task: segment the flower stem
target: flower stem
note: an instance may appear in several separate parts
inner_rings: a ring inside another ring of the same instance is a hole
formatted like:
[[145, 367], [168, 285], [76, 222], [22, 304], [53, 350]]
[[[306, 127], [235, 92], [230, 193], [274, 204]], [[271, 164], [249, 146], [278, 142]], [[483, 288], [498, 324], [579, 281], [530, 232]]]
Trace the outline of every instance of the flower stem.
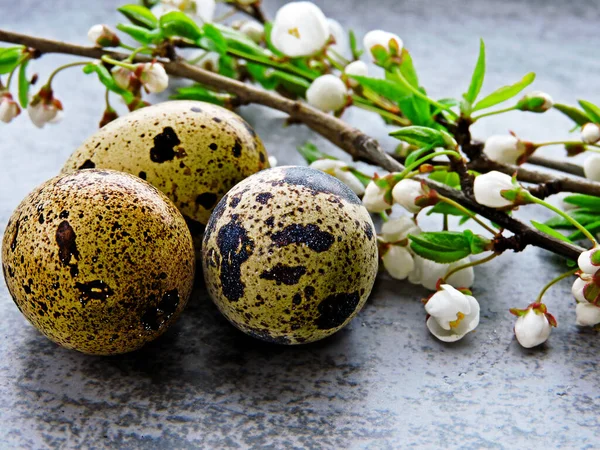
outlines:
[[86, 65], [90, 63], [86, 61], [79, 61], [60, 66], [53, 71], [50, 75], [45, 85], [46, 86], [50, 87], [53, 80], [56, 75], [61, 71], [68, 68], [77, 66]]
[[138, 53], [142, 53], [148, 50], [149, 50], [149, 48], [145, 46], [143, 46], [133, 49], [132, 48], [132, 52], [126, 60], [126, 61], [131, 62], [132, 62], [135, 57], [136, 57]]
[[444, 281], [451, 277], [454, 274], [460, 271], [470, 267], [474, 267], [488, 262], [492, 260], [500, 254], [494, 253], [484, 258], [480, 259], [476, 261], [472, 261], [463, 265], [457, 267], [453, 269], [446, 273], [442, 280]]
[[101, 60], [110, 64], [118, 66], [123, 67], [129, 70], [134, 71], [136, 70], [136, 66], [133, 64], [127, 63], [123, 61], [116, 60], [106, 55], [103, 55], [101, 59], [103, 59]]
[[596, 147], [600, 148], [600, 145], [596, 144], [586, 144], [581, 141], [547, 141], [549, 142], [535, 143], [533, 144], [535, 148], [544, 147], [542, 146], [561, 145], [583, 145], [589, 147]]
[[383, 222], [387, 222], [389, 219], [389, 218], [388, 214], [384, 211], [385, 212], [380, 212], [379, 214]]
[[294, 74], [305, 78], [312, 81], [316, 78], [312, 73], [305, 71], [290, 64], [284, 63], [278, 63], [270, 59], [267, 59], [255, 56], [233, 48], [229, 48], [227, 52], [237, 57], [250, 61], [265, 65], [271, 67], [277, 68], [281, 70], [290, 72]]
[[406, 177], [412, 170], [418, 167], [425, 162], [429, 160], [438, 156], [446, 155], [453, 156], [457, 158], [463, 158], [460, 154], [455, 151], [451, 150], [445, 150], [443, 151], [435, 152], [425, 156], [416, 161], [405, 168], [405, 169], [393, 178], [397, 181], [399, 181]]
[[592, 234], [582, 225], [576, 220], [558, 208], [532, 195], [529, 192], [525, 191], [526, 195], [526, 199], [532, 202], [543, 206], [549, 209], [562, 217], [568, 221], [586, 236], [592, 243], [595, 248], [598, 245], [596, 240]]
[[495, 115], [516, 110], [516, 106], [517, 105], [513, 106], [502, 109], [481, 114], [478, 116], [472, 118], [472, 122], [474, 122], [484, 117]]
[[353, 94], [352, 98], [354, 105], [360, 108], [377, 113], [383, 117], [387, 118], [402, 126], [406, 126], [410, 125], [410, 121], [377, 106], [372, 104], [363, 98]]
[[134, 51], [136, 49], [133, 47], [128, 45], [121, 42], [119, 43], [119, 47], [130, 51]]
[[538, 296], [536, 300], [536, 303], [541, 303], [542, 298], [549, 288], [560, 281], [570, 276], [575, 274], [579, 269], [580, 268], [576, 268], [560, 275], [552, 280], [544, 286], [542, 290]]
[[497, 231], [492, 228], [480, 219], [478, 218], [476, 214], [470, 211], [466, 208], [457, 202], [453, 200], [438, 193], [437, 196], [439, 200], [452, 206], [462, 212], [477, 223], [494, 236], [497, 234]]
[[453, 118], [458, 119], [458, 114], [451, 110], [448, 106], [438, 102], [424, 94], [416, 88], [409, 83], [401, 72], [400, 68], [397, 66], [394, 70], [394, 74], [398, 80], [402, 85], [408, 89], [416, 96], [426, 101], [432, 105], [440, 109], [445, 111], [450, 114]]

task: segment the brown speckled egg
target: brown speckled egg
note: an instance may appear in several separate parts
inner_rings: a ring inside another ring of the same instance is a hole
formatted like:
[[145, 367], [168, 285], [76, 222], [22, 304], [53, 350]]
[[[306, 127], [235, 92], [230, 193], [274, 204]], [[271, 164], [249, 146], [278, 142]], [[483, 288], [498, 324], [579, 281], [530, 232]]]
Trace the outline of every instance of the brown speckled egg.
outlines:
[[201, 245], [201, 236], [213, 208], [228, 190], [243, 179], [269, 166], [266, 152], [260, 139], [249, 124], [236, 114], [219, 106], [197, 101], [170, 101], [141, 109], [113, 121], [88, 138], [70, 157], [63, 168], [63, 173], [88, 168], [105, 168], [127, 172], [146, 180], [167, 195], [183, 214], [194, 237], [198, 253]]
[[2, 268], [8, 288], [17, 306], [29, 321], [46, 336], [60, 345], [86, 353], [104, 355], [123, 353], [135, 350], [162, 334], [176, 319], [184, 307], [192, 290], [195, 265], [193, 242], [183, 217], [167, 197], [151, 185], [132, 175], [108, 170], [85, 170], [51, 179], [36, 189], [23, 200], [9, 220], [2, 243]]
[[378, 266], [376, 237], [370, 215], [353, 192], [336, 178], [315, 169], [288, 166], [265, 170], [246, 179], [227, 193], [216, 207], [207, 226], [203, 241], [202, 258], [205, 279], [210, 296], [227, 319], [245, 333], [267, 341], [284, 344], [296, 344], [312, 342], [331, 335], [349, 323], [365, 303], [372, 289]]

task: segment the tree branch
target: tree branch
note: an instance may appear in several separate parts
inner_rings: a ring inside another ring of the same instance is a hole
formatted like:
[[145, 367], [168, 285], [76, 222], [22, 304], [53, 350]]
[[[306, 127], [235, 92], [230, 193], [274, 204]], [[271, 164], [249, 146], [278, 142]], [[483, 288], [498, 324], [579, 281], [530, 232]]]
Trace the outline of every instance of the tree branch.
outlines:
[[[377, 141], [339, 119], [315, 109], [304, 103], [279, 96], [233, 79], [209, 72], [183, 62], [161, 61], [168, 73], [172, 75], [188, 78], [212, 88], [228, 92], [237, 96], [241, 104], [252, 103], [260, 104], [287, 113], [292, 119], [301, 121], [312, 129], [343, 149], [356, 159], [367, 161], [392, 172], [402, 171], [405, 167], [395, 160], [382, 149]], [[462, 192], [425, 178], [421, 179], [430, 187], [519, 236], [522, 248], [529, 244], [548, 250], [570, 259], [576, 259], [583, 249], [577, 246], [556, 239], [531, 228], [503, 212], [480, 205]], [[34, 37], [0, 29], [0, 41], [23, 45], [34, 48], [43, 53], [60, 53], [99, 59], [105, 54], [117, 59], [124, 59], [128, 55], [95, 47], [87, 47], [41, 38]], [[135, 62], [147, 62], [152, 59], [143, 55], [136, 55]]]
[[581, 177], [584, 177], [583, 167], [579, 165], [567, 162], [560, 160], [555, 160], [533, 155], [528, 158], [527, 163], [540, 166], [559, 171], [567, 173]]

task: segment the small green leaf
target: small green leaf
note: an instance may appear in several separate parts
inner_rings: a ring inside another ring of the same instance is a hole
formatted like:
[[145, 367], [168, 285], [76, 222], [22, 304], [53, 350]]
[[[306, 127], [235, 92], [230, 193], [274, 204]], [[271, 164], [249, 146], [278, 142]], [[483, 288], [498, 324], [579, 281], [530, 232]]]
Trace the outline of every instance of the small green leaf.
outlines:
[[18, 80], [18, 97], [22, 108], [26, 108], [28, 104], [29, 98], [30, 81], [27, 77], [26, 72], [29, 61], [27, 58], [19, 67]]
[[588, 208], [595, 208], [600, 212], [600, 197], [590, 196], [592, 195], [576, 194], [563, 197], [563, 201], [570, 204]]
[[419, 159], [432, 151], [431, 147], [428, 146], [414, 151], [410, 153], [404, 162], [405, 166], [409, 166]]
[[396, 102], [407, 98], [412, 95], [408, 89], [397, 83], [386, 79], [366, 77], [364, 76], [350, 76], [354, 79], [363, 87], [371, 90], [381, 96], [391, 101]]
[[479, 254], [490, 249], [491, 241], [483, 236], [474, 234], [471, 230], [464, 230], [463, 234], [465, 238], [469, 243], [471, 254], [476, 255], [474, 254]]
[[560, 104], [554, 104], [553, 107], [568, 117], [576, 123], [576, 124], [581, 126], [591, 121], [591, 119], [582, 111], [577, 108], [568, 105]]
[[237, 74], [236, 69], [236, 60], [232, 57], [225, 54], [220, 56], [219, 63], [219, 74], [231, 78], [236, 78]]
[[572, 243], [570, 239], [565, 236], [561, 233], [555, 230], [549, 226], [538, 222], [533, 220], [531, 222], [534, 227], [540, 231], [562, 241]]
[[354, 59], [354, 60], [358, 60], [360, 57], [364, 52], [364, 51], [359, 49], [357, 43], [356, 35], [352, 29], [350, 29], [349, 32], [349, 42], [352, 55]]
[[117, 10], [120, 12], [135, 25], [143, 27], [149, 29], [155, 29], [158, 25], [158, 20], [152, 12], [147, 8], [141, 5], [133, 4], [129, 4], [119, 7]]
[[600, 108], [592, 103], [584, 100], [578, 100], [580, 105], [587, 114], [591, 121], [597, 124], [600, 124]]
[[436, 262], [446, 264], [458, 261], [468, 256], [470, 252], [467, 250], [457, 250], [455, 251], [451, 250], [443, 251], [433, 250], [423, 246], [419, 243], [415, 242], [411, 242], [411, 249], [417, 254], [422, 257], [426, 259], [432, 260]]
[[189, 39], [195, 42], [203, 36], [201, 30], [194, 20], [189, 17], [184, 13], [180, 11], [171, 11], [161, 16], [159, 20], [159, 25], [165, 37], [170, 37], [177, 36]]
[[316, 161], [320, 159], [335, 159], [320, 151], [317, 146], [312, 143], [307, 141], [302, 145], [297, 147], [298, 152], [303, 156], [309, 165]]
[[479, 55], [472, 76], [471, 82], [468, 91], [463, 96], [470, 104], [474, 103], [480, 91], [483, 84], [485, 73], [486, 68], [485, 53], [485, 45], [483, 39], [480, 39], [480, 44]]
[[18, 47], [4, 48], [0, 49], [0, 74], [4, 74], [12, 72], [16, 67], [23, 55], [23, 48], [19, 46]]
[[[591, 233], [596, 233], [600, 232], [600, 219], [599, 221], [591, 223], [584, 227]], [[569, 235], [568, 238], [574, 241], [574, 240], [578, 240], [583, 238], [584, 236], [582, 232], [578, 230], [576, 230], [576, 231]]]
[[135, 25], [129, 24], [117, 24], [116, 28], [121, 31], [127, 34], [135, 40], [143, 45], [147, 45], [152, 43], [153, 39], [152, 35], [146, 28]]
[[390, 133], [390, 135], [398, 139], [418, 147], [427, 147], [431, 148], [438, 147], [445, 147], [446, 143], [442, 132], [429, 127], [417, 126], [408, 126]]
[[417, 74], [410, 53], [405, 49], [403, 48], [401, 58], [402, 58], [402, 62], [400, 66], [400, 71], [409, 84], [416, 88], [419, 88], [419, 83]]
[[517, 95], [535, 80], [535, 73], [531, 72], [523, 77], [520, 81], [512, 85], [503, 86], [482, 99], [474, 105], [473, 111], [475, 111], [491, 107], [503, 102]]
[[489, 239], [476, 235], [469, 230], [462, 232], [445, 231], [441, 232], [425, 232], [418, 235], [409, 235], [411, 242], [411, 249], [416, 253], [424, 258], [432, 260], [441, 263], [451, 263], [464, 258], [472, 254], [477, 254], [487, 250], [490, 243]]
[[182, 100], [192, 100], [203, 101], [221, 106], [224, 105], [229, 96], [217, 93], [206, 88], [198, 84], [194, 84], [196, 85], [179, 88], [176, 93], [170, 96], [171, 99]]
[[215, 26], [211, 23], [205, 23], [202, 30], [204, 35], [200, 40], [203, 47], [209, 50], [214, 51], [222, 55], [226, 54], [228, 49], [228, 45], [226, 40], [220, 30]]
[[470, 243], [462, 232], [446, 231], [442, 232], [424, 232], [418, 235], [410, 236], [411, 240], [418, 243], [422, 246], [435, 250], [443, 251], [456, 250], [470, 250]]
[[443, 214], [455, 216], [460, 217], [466, 217], [468, 220], [470, 217], [466, 215], [461, 211], [453, 206], [443, 202], [439, 202], [430, 209], [427, 213], [427, 215], [436, 214]]
[[128, 104], [132, 102], [134, 98], [133, 94], [129, 91], [122, 88], [116, 84], [116, 82], [109, 71], [103, 64], [94, 63], [90, 63], [83, 67], [84, 73], [89, 74], [95, 72], [97, 75], [99, 80], [106, 88], [115, 93], [122, 96], [126, 104]]
[[441, 171], [434, 171], [429, 175], [429, 179], [433, 180], [437, 182], [442, 183], [454, 188], [460, 189], [460, 179], [459, 175], [455, 172]]

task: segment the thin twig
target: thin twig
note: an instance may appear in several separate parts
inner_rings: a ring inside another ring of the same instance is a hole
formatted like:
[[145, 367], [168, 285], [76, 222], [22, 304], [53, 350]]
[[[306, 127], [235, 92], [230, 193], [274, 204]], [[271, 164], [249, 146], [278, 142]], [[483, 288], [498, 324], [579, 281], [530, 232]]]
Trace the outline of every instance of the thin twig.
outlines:
[[583, 167], [579, 165], [572, 163], [566, 162], [562, 160], [555, 160], [533, 155], [528, 158], [527, 162], [531, 164], [536, 165], [563, 172], [582, 177], [584, 177]]
[[[376, 140], [333, 116], [317, 110], [304, 103], [288, 99], [243, 83], [190, 65], [184, 62], [161, 61], [169, 74], [187, 78], [215, 89], [225, 91], [238, 97], [240, 104], [257, 103], [287, 113], [292, 119], [299, 120], [344, 150], [355, 158], [367, 161], [391, 172], [403, 171], [404, 166], [395, 160], [382, 149]], [[526, 225], [503, 212], [480, 205], [462, 192], [424, 177], [424, 182], [437, 191], [517, 235], [522, 248], [529, 244], [548, 250], [571, 259], [576, 259], [583, 250], [579, 247], [546, 235]], [[43, 53], [60, 53], [100, 59], [104, 54], [116, 59], [125, 59], [128, 55], [95, 47], [87, 47], [16, 33], [0, 29], [0, 41], [25, 45], [36, 49]], [[140, 62], [148, 62], [151, 58], [138, 54], [133, 61]]]

